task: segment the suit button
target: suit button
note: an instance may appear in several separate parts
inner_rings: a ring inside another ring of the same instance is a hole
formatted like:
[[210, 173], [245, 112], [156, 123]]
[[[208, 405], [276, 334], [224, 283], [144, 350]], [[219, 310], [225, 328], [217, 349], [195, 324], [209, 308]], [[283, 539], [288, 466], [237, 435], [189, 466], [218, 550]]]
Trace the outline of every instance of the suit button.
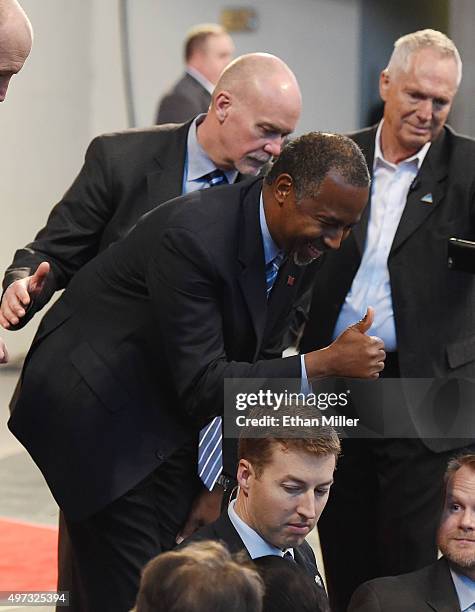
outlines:
[[162, 462], [166, 459], [165, 458], [164, 454], [157, 450], [155, 453], [157, 459]]

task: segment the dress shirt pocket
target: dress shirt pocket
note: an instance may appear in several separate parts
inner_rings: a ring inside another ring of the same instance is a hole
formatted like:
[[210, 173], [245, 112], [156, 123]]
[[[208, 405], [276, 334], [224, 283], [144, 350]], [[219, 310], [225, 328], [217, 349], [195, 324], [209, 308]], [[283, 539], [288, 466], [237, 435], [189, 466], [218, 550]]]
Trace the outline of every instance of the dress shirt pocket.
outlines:
[[451, 343], [447, 347], [447, 355], [450, 368], [454, 369], [471, 362], [475, 360], [475, 334], [456, 342]]
[[106, 408], [111, 412], [116, 412], [126, 407], [131, 401], [129, 396], [102, 358], [94, 350], [88, 342], [84, 341], [74, 349], [70, 355], [70, 360], [79, 373], [92, 391]]

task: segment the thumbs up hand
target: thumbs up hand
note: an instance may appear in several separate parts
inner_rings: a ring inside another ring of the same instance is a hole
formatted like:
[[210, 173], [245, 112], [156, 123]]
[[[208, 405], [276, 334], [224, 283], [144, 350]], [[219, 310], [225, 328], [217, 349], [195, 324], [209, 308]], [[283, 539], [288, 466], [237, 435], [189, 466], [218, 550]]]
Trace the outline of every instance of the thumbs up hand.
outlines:
[[334, 342], [326, 348], [308, 353], [305, 357], [305, 363], [308, 377], [336, 376], [369, 379], [377, 379], [384, 368], [385, 351], [383, 341], [375, 336], [370, 336], [366, 333], [374, 322], [374, 308], [368, 307], [366, 314], [360, 321], [350, 326], [338, 336]]

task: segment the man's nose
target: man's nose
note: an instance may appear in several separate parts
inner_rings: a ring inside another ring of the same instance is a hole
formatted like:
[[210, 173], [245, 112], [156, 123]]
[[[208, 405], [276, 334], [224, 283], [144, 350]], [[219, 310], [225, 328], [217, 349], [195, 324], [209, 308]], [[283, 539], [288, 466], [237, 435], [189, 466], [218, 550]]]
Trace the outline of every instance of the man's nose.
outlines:
[[341, 230], [337, 230], [327, 234], [323, 237], [323, 241], [326, 246], [331, 249], [335, 250], [339, 249], [343, 240], [346, 232], [342, 229]]
[[315, 497], [314, 490], [310, 490], [302, 495], [299, 500], [299, 505], [297, 509], [298, 514], [302, 517], [308, 520], [312, 520], [316, 518]]
[[420, 100], [417, 107], [417, 114], [420, 120], [427, 122], [432, 119], [433, 109], [433, 104], [431, 99], [424, 100]]
[[460, 518], [460, 525], [461, 529], [468, 531], [473, 531], [475, 528], [475, 512], [473, 512], [471, 508], [466, 508]]
[[264, 151], [274, 157], [279, 156], [282, 148], [284, 138], [282, 136], [278, 136], [268, 140], [264, 147]]

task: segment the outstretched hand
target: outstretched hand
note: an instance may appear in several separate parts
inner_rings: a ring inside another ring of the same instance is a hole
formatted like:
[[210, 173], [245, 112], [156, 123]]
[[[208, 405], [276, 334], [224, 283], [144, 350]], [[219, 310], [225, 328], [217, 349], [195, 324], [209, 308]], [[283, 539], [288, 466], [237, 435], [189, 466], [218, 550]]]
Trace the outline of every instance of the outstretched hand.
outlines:
[[41, 293], [46, 283], [47, 278], [50, 271], [50, 264], [47, 262], [42, 262], [35, 271], [33, 275], [14, 281], [6, 290], [3, 296], [0, 308], [0, 325], [6, 329], [18, 324], [21, 318], [25, 316], [27, 308], [31, 301]]

